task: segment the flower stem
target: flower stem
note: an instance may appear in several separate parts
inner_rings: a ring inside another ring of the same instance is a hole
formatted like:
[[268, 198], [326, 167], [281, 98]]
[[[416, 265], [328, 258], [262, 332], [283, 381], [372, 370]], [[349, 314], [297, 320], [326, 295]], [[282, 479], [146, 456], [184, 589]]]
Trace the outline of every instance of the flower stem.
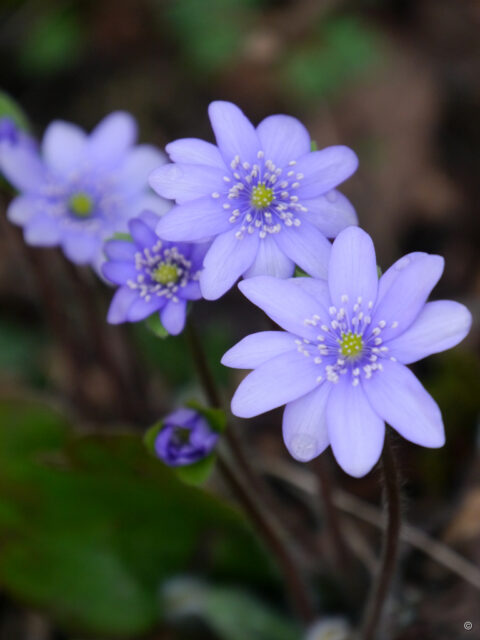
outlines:
[[386, 510], [387, 520], [380, 567], [367, 602], [361, 634], [361, 640], [374, 640], [377, 634], [383, 610], [388, 596], [395, 571], [401, 522], [401, 499], [399, 483], [399, 475], [389, 434], [387, 431], [382, 458], [382, 463], [384, 490], [384, 509]]
[[[264, 539], [267, 546], [274, 554], [281, 569], [294, 607], [300, 619], [307, 624], [311, 623], [315, 616], [308, 589], [301, 575], [297, 561], [293, 554], [282, 526], [273, 515], [267, 505], [262, 484], [250, 465], [239, 440], [230, 427], [226, 429], [225, 434], [229, 449], [235, 457], [236, 465], [219, 448], [218, 453], [218, 467], [258, 532]], [[187, 321], [186, 333], [195, 366], [206, 396], [212, 406], [222, 408], [221, 397], [210, 369], [203, 348], [193, 325]]]
[[218, 454], [218, 467], [220, 471], [255, 527], [264, 540], [268, 548], [275, 556], [284, 577], [293, 606], [300, 620], [307, 625], [311, 624], [315, 618], [315, 614], [308, 589], [299, 570], [298, 563], [292, 553], [287, 541], [282, 534], [282, 529], [278, 527], [276, 522], [262, 506], [259, 501], [256, 493], [250, 491], [245, 484], [244, 480], [240, 478], [234, 466], [231, 465], [227, 457], [219, 449]]

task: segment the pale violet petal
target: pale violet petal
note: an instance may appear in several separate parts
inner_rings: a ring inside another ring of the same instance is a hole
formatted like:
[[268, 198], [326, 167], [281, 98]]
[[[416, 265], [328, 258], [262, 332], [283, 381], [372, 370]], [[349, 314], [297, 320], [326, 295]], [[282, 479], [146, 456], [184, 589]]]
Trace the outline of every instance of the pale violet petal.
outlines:
[[150, 186], [160, 195], [168, 199], [174, 200], [179, 204], [207, 196], [225, 189], [225, 184], [223, 178], [225, 172], [218, 168], [204, 165], [184, 164], [175, 163], [173, 164], [166, 164], [156, 169], [150, 174], [149, 179]]
[[57, 221], [46, 214], [38, 213], [25, 225], [24, 230], [25, 243], [35, 246], [40, 246], [49, 247], [58, 245], [61, 239], [60, 230]]
[[7, 217], [10, 222], [17, 225], [22, 226], [29, 222], [39, 209], [39, 201], [35, 198], [20, 195], [13, 199], [10, 203], [7, 210]]
[[294, 263], [277, 245], [274, 237], [267, 235], [268, 236], [260, 240], [258, 251], [252, 266], [244, 273], [244, 278], [254, 277], [260, 275], [268, 275], [280, 278], [287, 278], [293, 275], [295, 267]]
[[445, 435], [441, 413], [437, 404], [411, 371], [402, 364], [383, 359], [382, 364], [383, 370], [375, 372], [371, 378], [363, 381], [365, 392], [372, 406], [379, 415], [405, 438], [410, 441], [421, 446], [435, 448], [443, 446], [445, 442]]
[[294, 169], [296, 173], [302, 175], [297, 193], [301, 200], [308, 198], [314, 198], [328, 192], [344, 181], [354, 173], [358, 166], [358, 159], [355, 153], [349, 148], [345, 146], [332, 146], [321, 150], [308, 153], [297, 160]]
[[102, 273], [105, 278], [111, 282], [118, 285], [125, 285], [129, 280], [136, 281], [138, 274], [138, 272], [132, 262], [108, 261], [102, 265]]
[[127, 321], [127, 315], [129, 310], [132, 305], [138, 298], [138, 292], [126, 286], [121, 286], [115, 293], [111, 301], [107, 317], [107, 322], [111, 324], [119, 324]]
[[232, 399], [231, 407], [234, 415], [245, 418], [249, 418], [260, 414], [283, 405], [304, 395], [313, 389], [317, 384], [316, 380], [318, 375], [317, 368], [312, 359], [295, 350], [280, 355], [269, 360], [247, 375], [245, 379], [241, 382]]
[[298, 349], [295, 343], [295, 336], [287, 332], [279, 331], [261, 331], [247, 336], [225, 353], [220, 362], [225, 366], [242, 369], [253, 369], [282, 353]]
[[173, 162], [191, 164], [206, 165], [219, 168], [223, 170], [226, 168], [218, 147], [210, 143], [200, 139], [192, 138], [183, 138], [170, 143], [166, 146], [166, 150]]
[[144, 144], [135, 147], [129, 151], [119, 172], [119, 179], [122, 185], [122, 188], [131, 193], [141, 191], [148, 188], [148, 178], [153, 171], [167, 162], [166, 156], [158, 149], [151, 145]]
[[329, 446], [329, 441], [326, 418], [326, 405], [331, 386], [325, 383], [302, 397], [287, 404], [283, 416], [283, 438], [286, 446], [292, 457], [301, 462], [308, 462], [322, 453]]
[[383, 447], [385, 428], [383, 419], [375, 412], [360, 385], [353, 386], [350, 375], [341, 375], [337, 384], [333, 384], [328, 398], [326, 414], [329, 438], [333, 453], [338, 463], [347, 474], [356, 477], [361, 477], [367, 474], [378, 461]]
[[84, 131], [76, 125], [67, 122], [59, 121], [54, 121], [48, 127], [44, 135], [42, 143], [42, 155], [48, 167], [57, 172], [64, 175], [69, 173], [79, 164], [82, 159], [85, 148], [87, 137]]
[[337, 190], [332, 190], [327, 193], [316, 198], [302, 200], [302, 204], [306, 207], [308, 211], [304, 217], [328, 238], [334, 238], [344, 229], [349, 226], [353, 226], [358, 224], [358, 220], [357, 215], [353, 206], [347, 198]]
[[85, 232], [72, 231], [72, 232], [63, 233], [61, 244], [66, 257], [76, 264], [90, 264], [94, 259], [101, 245], [101, 240], [98, 236]]
[[157, 234], [162, 238], [173, 241], [196, 241], [205, 239], [231, 230], [232, 226], [228, 219], [228, 214], [210, 197], [205, 197], [174, 207], [162, 217], [157, 226]]
[[38, 193], [44, 185], [47, 177], [47, 172], [36, 150], [24, 145], [10, 145], [2, 150], [1, 163], [0, 169], [4, 176], [14, 187], [20, 191], [34, 193]]
[[370, 236], [364, 231], [357, 227], [349, 227], [338, 235], [333, 244], [328, 271], [328, 281], [332, 303], [337, 309], [342, 307], [348, 309], [352, 309], [354, 305], [360, 302], [364, 313], [370, 303], [374, 304], [377, 298], [378, 278], [375, 250]]
[[237, 238], [235, 229], [216, 237], [204, 258], [204, 268], [200, 275], [200, 284], [203, 297], [209, 300], [214, 300], [220, 297], [233, 286], [238, 279], [252, 264], [258, 249], [259, 238], [257, 234], [247, 235], [242, 238]]
[[90, 134], [86, 147], [86, 151], [89, 159], [95, 163], [95, 165], [106, 166], [118, 165], [120, 161], [124, 159], [124, 155], [135, 142], [137, 134], [137, 127], [134, 119], [129, 113], [118, 111], [110, 114], [103, 119]]
[[276, 243], [293, 262], [310, 275], [316, 278], [325, 278], [327, 275], [327, 271], [331, 250], [331, 244], [320, 231], [303, 219], [299, 226], [284, 227], [275, 237]]
[[308, 132], [304, 125], [297, 119], [291, 116], [279, 114], [270, 116], [264, 119], [257, 127], [257, 132], [266, 160], [272, 160], [277, 167], [282, 168], [287, 165], [291, 161], [306, 154], [310, 151], [311, 140]]
[[176, 302], [171, 300], [167, 302], [160, 315], [161, 322], [170, 335], [178, 335], [183, 331], [186, 319], [186, 301], [181, 299]]
[[442, 300], [427, 303], [411, 326], [402, 334], [388, 343], [388, 355], [395, 358], [404, 364], [409, 364], [422, 359], [432, 354], [444, 351], [455, 346], [465, 338], [471, 328], [472, 318], [471, 314], [465, 306], [454, 301]]
[[238, 155], [242, 162], [247, 161], [251, 164], [257, 161], [257, 154], [260, 149], [260, 143], [255, 129], [249, 120], [237, 106], [232, 103], [223, 101], [215, 101], [210, 104], [208, 110], [211, 123], [219, 149], [227, 166]]

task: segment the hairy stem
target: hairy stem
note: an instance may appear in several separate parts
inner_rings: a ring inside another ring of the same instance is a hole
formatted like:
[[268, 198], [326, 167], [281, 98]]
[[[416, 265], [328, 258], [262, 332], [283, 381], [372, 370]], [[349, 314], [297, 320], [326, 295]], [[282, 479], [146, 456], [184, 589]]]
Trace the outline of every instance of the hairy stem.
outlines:
[[374, 640], [377, 635], [383, 610], [388, 596], [395, 571], [401, 522], [401, 500], [399, 482], [399, 475], [393, 450], [388, 432], [387, 431], [382, 459], [383, 478], [384, 488], [384, 507], [387, 517], [387, 522], [384, 537], [381, 562], [378, 573], [374, 582], [367, 602], [361, 634], [361, 640]]

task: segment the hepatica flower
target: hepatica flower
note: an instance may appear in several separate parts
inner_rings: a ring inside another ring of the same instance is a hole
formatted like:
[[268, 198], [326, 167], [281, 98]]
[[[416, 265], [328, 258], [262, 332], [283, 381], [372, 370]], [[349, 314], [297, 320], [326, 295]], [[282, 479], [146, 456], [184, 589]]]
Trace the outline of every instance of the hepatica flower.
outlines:
[[227, 291], [240, 276], [270, 275], [284, 278], [292, 276], [295, 263], [313, 276], [325, 277], [330, 247], [326, 237], [335, 237], [341, 229], [358, 221], [353, 207], [335, 188], [356, 170], [358, 162], [355, 153], [343, 145], [310, 152], [310, 137], [305, 127], [295, 118], [284, 115], [276, 115], [265, 118], [256, 129], [238, 107], [230, 103], [221, 101], [210, 104], [209, 115], [218, 146], [198, 139], [181, 139], [167, 145], [166, 149], [173, 163], [159, 168], [150, 175], [150, 185], [163, 197], [175, 200], [177, 204], [159, 223], [158, 234], [173, 241], [194, 241], [208, 237], [216, 238], [206, 256], [201, 281], [202, 293], [206, 299], [217, 299]]
[[203, 244], [173, 243], [160, 239], [155, 230], [159, 217], [152, 212], [144, 212], [139, 217], [129, 221], [128, 226], [133, 242], [114, 239], [106, 242], [104, 248], [107, 260], [102, 267], [102, 272], [105, 278], [120, 287], [112, 299], [107, 319], [112, 324], [140, 321], [157, 312], [164, 327], [171, 335], [177, 335], [184, 329], [187, 301], [201, 298], [199, 279], [200, 272], [207, 245]]
[[224, 355], [222, 362], [227, 366], [254, 369], [241, 383], [232, 400], [232, 412], [241, 417], [251, 417], [286, 404], [283, 420], [283, 434], [286, 445], [292, 456], [301, 461], [310, 461], [330, 445], [338, 462], [347, 473], [359, 477], [367, 473], [377, 461], [383, 448], [385, 421], [411, 442], [427, 447], [441, 447], [444, 443], [444, 429], [440, 409], [412, 372], [405, 366], [429, 355], [453, 347], [467, 335], [471, 322], [470, 312], [462, 305], [452, 301], [425, 302], [443, 272], [444, 260], [439, 256], [422, 253], [412, 253], [400, 259], [378, 280], [375, 253], [371, 238], [359, 228], [351, 227], [340, 233], [332, 248], [327, 281], [308, 278], [299, 278], [283, 281], [269, 277], [261, 277], [241, 282], [239, 286], [248, 299], [264, 310], [284, 331], [267, 331], [248, 336]]
[[163, 425], [156, 438], [154, 446], [157, 456], [169, 466], [175, 467], [193, 464], [209, 455], [213, 451], [218, 439], [218, 434], [211, 429], [207, 421], [202, 415], [191, 409], [182, 408], [172, 413], [164, 419]]
[[117, 112], [109, 115], [88, 135], [75, 125], [60, 121], [53, 122], [46, 130], [39, 153], [32, 145], [10, 143], [1, 147], [1, 168], [6, 177], [21, 193], [10, 205], [7, 214], [10, 221], [23, 227], [26, 243], [39, 246], [61, 246], [66, 256], [76, 264], [91, 264], [97, 267], [101, 259], [103, 241], [117, 231], [125, 231], [128, 220], [147, 207], [162, 214], [170, 205], [148, 191], [147, 177], [153, 168], [165, 161], [161, 152], [149, 145], [133, 146], [136, 138], [136, 123], [128, 113]]

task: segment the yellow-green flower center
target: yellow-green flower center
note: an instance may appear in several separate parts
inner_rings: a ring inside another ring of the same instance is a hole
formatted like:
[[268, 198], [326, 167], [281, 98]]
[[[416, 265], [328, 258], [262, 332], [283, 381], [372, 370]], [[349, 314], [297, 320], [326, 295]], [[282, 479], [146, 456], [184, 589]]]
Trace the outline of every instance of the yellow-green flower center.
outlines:
[[340, 352], [343, 357], [354, 358], [362, 352], [363, 346], [362, 336], [349, 331], [348, 333], [343, 333], [340, 342]]
[[93, 212], [93, 202], [90, 196], [86, 193], [82, 192], [78, 192], [71, 196], [69, 203], [69, 209], [76, 217], [83, 218], [89, 217]]
[[251, 196], [251, 205], [258, 209], [264, 209], [268, 207], [272, 202], [274, 198], [273, 189], [266, 187], [264, 183], [260, 183], [252, 189]]
[[178, 267], [174, 264], [163, 262], [152, 272], [152, 278], [158, 283], [163, 285], [174, 284], [178, 281], [179, 277], [179, 272]]

